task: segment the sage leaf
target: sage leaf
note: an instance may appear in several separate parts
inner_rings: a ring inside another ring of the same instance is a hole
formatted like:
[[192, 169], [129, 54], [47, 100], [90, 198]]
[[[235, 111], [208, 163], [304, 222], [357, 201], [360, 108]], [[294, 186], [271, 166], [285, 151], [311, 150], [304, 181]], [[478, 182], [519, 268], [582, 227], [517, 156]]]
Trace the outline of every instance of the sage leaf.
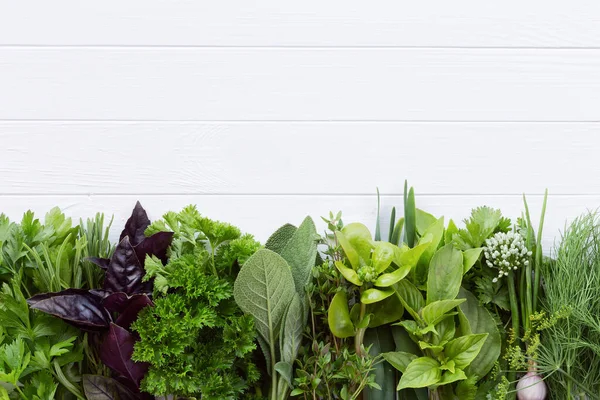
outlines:
[[463, 256], [461, 251], [455, 248], [453, 244], [447, 244], [436, 252], [431, 260], [427, 282], [427, 303], [429, 304], [435, 301], [442, 300], [450, 300], [455, 299], [459, 292], [463, 274]]
[[268, 239], [265, 244], [265, 248], [273, 251], [281, 255], [281, 253], [292, 237], [298, 228], [291, 224], [287, 223], [274, 232]]
[[419, 388], [434, 385], [441, 380], [441, 375], [440, 364], [434, 359], [427, 357], [421, 357], [415, 359], [410, 362], [402, 376], [396, 390], [401, 390], [405, 388]]
[[287, 243], [280, 254], [287, 262], [291, 269], [294, 280], [296, 290], [301, 296], [305, 296], [305, 287], [311, 278], [312, 268], [314, 267], [317, 253], [317, 241], [318, 237], [314, 223], [311, 217], [306, 217]]
[[303, 335], [303, 331], [306, 324], [306, 318], [300, 295], [296, 293], [293, 298], [288, 308], [283, 326], [282, 344], [281, 355], [281, 360], [290, 364], [290, 369], [295, 360], [299, 350]]
[[[245, 262], [238, 275], [234, 284], [234, 299], [242, 311], [253, 316], [255, 320], [255, 327], [270, 347], [275, 345], [279, 332], [279, 328], [285, 313], [294, 295], [295, 288], [292, 273], [288, 264], [281, 256], [271, 250], [260, 249]], [[270, 353], [271, 361], [274, 355]]]
[[292, 376], [293, 368], [291, 363], [284, 361], [280, 361], [275, 364], [275, 369], [290, 387], [292, 387]]

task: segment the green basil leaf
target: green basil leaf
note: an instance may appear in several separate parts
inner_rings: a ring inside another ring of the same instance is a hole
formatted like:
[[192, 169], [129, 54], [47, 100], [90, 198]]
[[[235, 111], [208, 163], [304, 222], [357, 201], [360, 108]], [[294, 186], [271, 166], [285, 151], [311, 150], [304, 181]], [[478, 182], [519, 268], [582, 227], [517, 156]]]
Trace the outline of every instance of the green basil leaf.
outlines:
[[414, 268], [417, 264], [423, 253], [428, 248], [431, 243], [433, 239], [433, 235], [429, 233], [420, 238], [418, 243], [414, 248], [409, 248], [406, 246], [396, 248], [395, 256], [394, 261], [398, 266], [410, 266], [410, 268]]
[[402, 376], [398, 385], [397, 390], [401, 390], [405, 388], [419, 388], [434, 385], [441, 380], [441, 371], [439, 368], [440, 364], [434, 359], [427, 357], [421, 357], [415, 359], [410, 362]]
[[455, 322], [455, 318], [446, 318], [440, 322], [436, 325], [436, 329], [438, 334], [433, 336], [432, 341], [433, 344], [441, 345], [445, 345], [446, 343], [454, 338], [456, 333]]
[[421, 237], [429, 227], [436, 222], [437, 218], [431, 214], [424, 211], [416, 207], [416, 231]]
[[447, 313], [465, 301], [465, 299], [457, 299], [455, 300], [441, 300], [433, 302], [424, 307], [421, 311], [421, 316], [427, 324], [435, 325], [442, 321], [447, 315]]
[[445, 354], [449, 359], [454, 361], [457, 367], [463, 369], [467, 367], [476, 357], [479, 353], [488, 335], [486, 332], [481, 334], [474, 334], [462, 336], [452, 340], [445, 345]]
[[403, 373], [407, 370], [406, 369], [411, 362], [417, 358], [417, 356], [413, 354], [401, 351], [382, 353], [382, 355], [386, 361], [390, 363], [395, 368]]
[[328, 324], [331, 331], [337, 338], [345, 338], [354, 336], [355, 332], [355, 329], [350, 318], [350, 314], [348, 310], [348, 303], [346, 293], [343, 291], [338, 291], [333, 298], [328, 311]]
[[472, 248], [474, 249], [469, 249], [464, 251], [463, 254], [463, 275], [469, 271], [477, 261], [483, 249], [484, 248]]
[[444, 385], [452, 383], [458, 381], [467, 379], [467, 377], [464, 371], [458, 368], [453, 372], [447, 371], [442, 375], [442, 379], [439, 383], [440, 385]]
[[[500, 356], [502, 340], [501, 336], [495, 321], [489, 311], [480, 305], [478, 299], [471, 293], [461, 287], [458, 298], [466, 298], [466, 301], [460, 305], [459, 321], [461, 324], [461, 331], [463, 335], [470, 333], [488, 333], [489, 335], [486, 340], [483, 349], [471, 363], [466, 371], [468, 376], [475, 375], [479, 377], [483, 377], [488, 374]], [[465, 320], [468, 321], [468, 327], [463, 326]], [[460, 318], [462, 314], [465, 318]]]
[[401, 326], [409, 333], [413, 335], [418, 335], [420, 331], [418, 324], [414, 321], [410, 320], [403, 320], [393, 325], [397, 326]]
[[420, 291], [409, 281], [409, 280], [405, 279], [398, 282], [394, 287], [398, 297], [406, 309], [416, 321], [420, 320], [419, 312], [421, 308], [425, 305], [425, 301]]
[[383, 325], [398, 321], [402, 318], [404, 312], [404, 308], [397, 296], [391, 296], [381, 301], [373, 304], [369, 306], [367, 311], [372, 314], [369, 324], [369, 328], [374, 328]]
[[395, 293], [394, 289], [389, 288], [385, 289], [380, 289], [372, 288], [366, 290], [362, 292], [360, 300], [362, 304], [371, 304], [385, 299]]
[[453, 244], [447, 244], [436, 252], [431, 260], [427, 282], [427, 304], [440, 300], [450, 300], [455, 299], [459, 292], [463, 274], [463, 256], [461, 251], [455, 248]]
[[447, 227], [444, 234], [445, 244], [448, 244], [452, 242], [453, 235], [459, 231], [459, 230], [452, 219], [450, 219]]
[[431, 234], [432, 238], [427, 247], [419, 259], [415, 271], [417, 280], [416, 283], [420, 284], [424, 283], [427, 278], [430, 262], [436, 251], [443, 237], [444, 229], [444, 218], [442, 217], [424, 231], [423, 237], [427, 236], [427, 234]]
[[420, 340], [418, 344], [421, 350], [425, 350], [428, 349], [432, 351], [436, 356], [444, 350], [444, 347], [440, 345], [436, 345], [428, 343]]

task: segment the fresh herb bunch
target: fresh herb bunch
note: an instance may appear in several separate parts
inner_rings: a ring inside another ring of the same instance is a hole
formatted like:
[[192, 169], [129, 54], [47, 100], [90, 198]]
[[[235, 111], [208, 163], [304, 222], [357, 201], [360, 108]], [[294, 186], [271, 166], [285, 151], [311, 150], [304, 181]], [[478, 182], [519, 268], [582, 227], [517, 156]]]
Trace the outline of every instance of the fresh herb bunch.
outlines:
[[195, 206], [188, 206], [178, 213], [168, 211], [161, 220], [152, 223], [146, 231], [148, 235], [165, 230], [174, 232], [173, 240], [169, 250], [169, 261], [165, 266], [155, 257], [148, 257], [145, 264], [146, 274], [144, 281], [154, 280], [154, 307], [145, 308], [131, 327], [141, 339], [135, 345], [133, 360], [150, 363], [150, 368], [141, 389], [155, 395], [191, 396], [218, 400], [243, 398], [259, 378], [259, 373], [252, 360], [255, 336], [253, 318], [243, 314], [233, 299], [233, 283], [240, 267], [261, 245], [250, 235], [242, 235], [239, 229], [229, 224], [208, 219], [200, 215]]
[[304, 332], [307, 344], [300, 349], [295, 373], [293, 394], [308, 399], [356, 399], [365, 387], [377, 387], [373, 370], [379, 360], [368, 355], [364, 358], [356, 353], [353, 339], [344, 339], [338, 338], [330, 332], [327, 312], [337, 292], [342, 290], [347, 297], [356, 302], [360, 295], [357, 287], [347, 282], [333, 264], [343, 259], [342, 249], [336, 239], [334, 232], [343, 228], [341, 211], [335, 215], [331, 212], [328, 218], [323, 218], [329, 228], [320, 242], [325, 260], [315, 266], [312, 272], [312, 280], [307, 286], [307, 294], [310, 302], [308, 324]]
[[264, 249], [260, 249], [244, 263], [235, 281], [234, 290], [234, 297], [237, 304], [245, 313], [254, 317], [257, 339], [265, 359], [265, 367], [272, 380], [267, 389], [270, 400], [283, 400], [290, 396], [295, 362], [303, 340], [303, 332], [308, 316], [308, 302], [306, 288], [311, 279], [311, 272], [318, 257], [317, 245], [318, 237], [314, 223], [310, 217], [306, 217], [298, 228], [288, 223], [283, 225], [268, 239]]
[[556, 260], [547, 260], [541, 265], [544, 282], [544, 294], [541, 300], [542, 307], [551, 319], [557, 315], [562, 316], [554, 321], [548, 328], [541, 331], [540, 345], [538, 349], [537, 368], [549, 378], [545, 379], [553, 398], [573, 400], [600, 399], [600, 214], [596, 211], [590, 211], [577, 218], [567, 227], [555, 249]]
[[61, 319], [85, 332], [90, 341], [88, 349], [97, 352], [102, 363], [111, 369], [114, 378], [101, 375], [84, 375], [82, 379], [85, 394], [89, 397], [98, 391], [118, 393], [118, 398], [143, 399], [149, 397], [140, 392], [139, 385], [148, 368], [147, 364], [133, 362], [131, 358], [136, 337], [130, 332], [130, 325], [137, 317], [140, 310], [152, 304], [149, 296], [152, 289], [151, 282], [143, 282], [144, 272], [143, 263], [147, 255], [155, 256], [161, 262], [166, 262], [166, 252], [173, 236], [172, 232], [158, 232], [149, 237], [144, 236], [144, 231], [150, 224], [147, 214], [138, 201], [120, 236], [120, 241], [110, 258], [98, 257], [89, 257], [88, 261], [105, 271], [102, 288], [86, 289], [68, 287], [60, 291], [37, 294], [27, 300], [29, 306]]
[[105, 228], [103, 215], [99, 214], [85, 225], [76, 226], [56, 207], [46, 214], [43, 224], [31, 211], [25, 213], [20, 223], [10, 222], [6, 216], [0, 214], [0, 279], [3, 283], [0, 295], [0, 398], [40, 400], [61, 399], [84, 399], [80, 376], [85, 373], [98, 373], [103, 370], [94, 351], [90, 349], [87, 335], [59, 320], [31, 310], [25, 298], [47, 290], [60, 290], [67, 287], [88, 288], [91, 282], [88, 277], [85, 256], [106, 257], [113, 251], [107, 239], [109, 226]]

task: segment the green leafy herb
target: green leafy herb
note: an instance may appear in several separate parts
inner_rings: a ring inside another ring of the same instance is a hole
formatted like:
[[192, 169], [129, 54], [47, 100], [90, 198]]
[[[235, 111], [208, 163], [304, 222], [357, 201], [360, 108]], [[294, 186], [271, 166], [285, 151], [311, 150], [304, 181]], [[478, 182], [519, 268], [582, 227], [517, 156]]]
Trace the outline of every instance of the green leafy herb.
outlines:
[[166, 229], [174, 232], [168, 263], [164, 267], [158, 258], [147, 257], [145, 264], [145, 280], [155, 279], [154, 307], [145, 307], [131, 327], [141, 336], [134, 349], [133, 360], [150, 363], [150, 368], [142, 383], [142, 389], [155, 395], [200, 396], [204, 399], [236, 399], [251, 391], [260, 374], [251, 359], [255, 347], [254, 320], [239, 309], [233, 299], [234, 289], [233, 284], [239, 265], [248, 259], [260, 246], [250, 235], [242, 235], [238, 229], [228, 224], [203, 217], [192, 205], [178, 213], [168, 212], [163, 218], [148, 227], [146, 234]]

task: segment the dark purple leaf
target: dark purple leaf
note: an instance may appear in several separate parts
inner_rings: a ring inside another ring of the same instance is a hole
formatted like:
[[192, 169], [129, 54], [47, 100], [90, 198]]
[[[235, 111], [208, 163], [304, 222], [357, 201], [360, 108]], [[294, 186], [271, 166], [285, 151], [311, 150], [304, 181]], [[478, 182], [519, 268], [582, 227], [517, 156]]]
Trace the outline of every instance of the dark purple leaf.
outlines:
[[44, 312], [59, 318], [81, 329], [91, 331], [97, 331], [106, 329], [109, 325], [111, 318], [109, 314], [102, 305], [100, 299], [86, 290], [80, 289], [68, 289], [63, 292], [39, 294], [27, 300], [30, 307]]
[[107, 337], [101, 347], [100, 356], [103, 363], [121, 375], [133, 382], [138, 387], [149, 367], [149, 363], [140, 363], [134, 362], [131, 358], [134, 348], [135, 339], [133, 335], [125, 329], [111, 322]]
[[127, 302], [125, 303], [125, 307], [116, 321], [116, 324], [126, 329], [129, 329], [132, 323], [136, 320], [139, 313], [142, 309], [148, 306], [154, 306], [151, 300], [146, 294], [136, 294], [129, 298]]
[[89, 293], [101, 299], [103, 299], [109, 296], [112, 292], [100, 289], [91, 289], [90, 288]]
[[142, 279], [145, 273], [143, 268], [127, 236], [117, 245], [105, 276], [104, 290], [112, 292], [124, 292], [127, 294], [132, 294], [140, 291], [144, 286]]
[[149, 225], [150, 225], [150, 221], [145, 210], [141, 205], [139, 201], [137, 201], [131, 216], [127, 221], [123, 230], [120, 236], [120, 241], [128, 236], [133, 246], [137, 245], [144, 240], [145, 237], [144, 232]]
[[123, 292], [112, 292], [102, 299], [102, 305], [110, 312], [115, 312], [120, 313], [124, 311], [131, 298], [130, 296]]
[[135, 394], [126, 387], [114, 379], [108, 377], [97, 375], [83, 375], [83, 387], [87, 400], [136, 400], [141, 398], [140, 394]]
[[110, 263], [110, 259], [95, 257], [89, 257], [84, 260], [91, 262], [99, 267], [104, 270], [107, 270], [109, 263]]
[[167, 251], [171, 243], [174, 233], [172, 232], [158, 232], [151, 236], [146, 238], [134, 247], [139, 260], [144, 263], [147, 255], [153, 255], [157, 257], [166, 265], [167, 259]]

